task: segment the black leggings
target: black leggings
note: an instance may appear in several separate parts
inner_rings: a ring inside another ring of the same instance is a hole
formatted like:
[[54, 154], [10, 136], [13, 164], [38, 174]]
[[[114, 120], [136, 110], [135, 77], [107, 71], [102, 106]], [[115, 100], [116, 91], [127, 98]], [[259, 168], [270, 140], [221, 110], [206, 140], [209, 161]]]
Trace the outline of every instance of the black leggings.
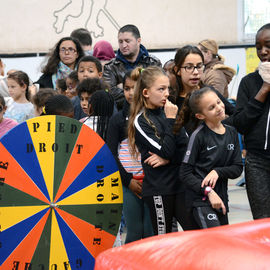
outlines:
[[245, 174], [247, 193], [252, 213], [254, 219], [266, 218], [270, 217], [270, 161], [261, 157], [248, 152], [247, 154], [245, 168]]
[[164, 195], [150, 196], [144, 197], [144, 200], [148, 206], [150, 211], [150, 215], [153, 227], [154, 233], [155, 235], [169, 233], [172, 229], [172, 220], [174, 216], [184, 230], [194, 229], [194, 225], [193, 221], [188, 218], [188, 214], [186, 210], [185, 201], [185, 196], [184, 192], [174, 195]]

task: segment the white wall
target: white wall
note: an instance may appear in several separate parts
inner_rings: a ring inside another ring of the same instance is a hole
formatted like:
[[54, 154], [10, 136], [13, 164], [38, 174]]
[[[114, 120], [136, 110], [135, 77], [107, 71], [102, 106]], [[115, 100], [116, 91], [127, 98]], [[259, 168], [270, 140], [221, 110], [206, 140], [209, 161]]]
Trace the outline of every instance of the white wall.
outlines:
[[238, 73], [233, 79], [229, 85], [229, 95], [230, 97], [237, 96], [238, 87], [241, 80], [246, 74], [246, 53], [244, 48], [239, 48], [237, 49], [221, 49], [219, 50], [219, 54], [223, 55], [225, 58], [225, 64], [235, 69]]
[[27, 73], [30, 78], [30, 79], [34, 81], [38, 79], [41, 74], [40, 69], [41, 71], [41, 64], [44, 60], [45, 57], [40, 57], [36, 56], [38, 57], [28, 57], [8, 58], [1, 58], [5, 65], [5, 72], [6, 72], [11, 69], [14, 69], [21, 70]]
[[192, 1], [180, 0], [135, 0], [56, 0], [48, 0], [44, 1], [34, 0], [21, 1], [15, 0], [1, 1], [1, 5], [0, 28], [1, 39], [0, 48], [0, 54], [11, 53], [47, 52], [61, 38], [69, 35], [76, 28], [86, 28], [91, 32], [94, 44], [101, 39], [111, 42], [114, 48], [118, 48], [117, 35], [119, 28], [127, 24], [135, 24], [140, 30], [143, 44], [149, 49], [176, 48], [191, 42], [196, 43], [205, 38], [215, 39], [220, 44], [237, 44], [242, 42], [239, 38], [238, 19], [242, 6], [238, 4], [238, 0], [196, 0]]

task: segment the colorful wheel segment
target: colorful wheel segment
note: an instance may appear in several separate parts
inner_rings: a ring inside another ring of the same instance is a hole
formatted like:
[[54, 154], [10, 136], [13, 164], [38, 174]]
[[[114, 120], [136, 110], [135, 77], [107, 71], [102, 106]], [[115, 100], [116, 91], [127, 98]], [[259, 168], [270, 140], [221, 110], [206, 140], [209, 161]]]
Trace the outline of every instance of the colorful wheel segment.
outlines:
[[96, 256], [103, 251], [112, 247], [116, 237], [121, 218], [123, 198], [121, 181], [116, 162], [104, 141], [93, 131], [88, 127], [75, 120], [59, 116], [44, 116], [31, 119], [17, 126], [0, 139], [0, 270], [14, 269], [18, 270], [77, 269], [81, 270], [94, 268]]

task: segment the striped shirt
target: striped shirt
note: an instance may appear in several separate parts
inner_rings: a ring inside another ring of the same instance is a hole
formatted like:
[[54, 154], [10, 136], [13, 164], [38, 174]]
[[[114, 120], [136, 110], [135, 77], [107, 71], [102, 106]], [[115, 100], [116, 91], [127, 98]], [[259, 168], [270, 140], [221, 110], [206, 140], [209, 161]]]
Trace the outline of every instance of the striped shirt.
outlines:
[[120, 143], [119, 152], [119, 159], [122, 165], [126, 171], [133, 174], [133, 175], [138, 177], [141, 176], [143, 177], [143, 169], [140, 161], [141, 159], [140, 155], [138, 156], [138, 160], [133, 159], [133, 158], [130, 153], [128, 143], [128, 139], [126, 138]]

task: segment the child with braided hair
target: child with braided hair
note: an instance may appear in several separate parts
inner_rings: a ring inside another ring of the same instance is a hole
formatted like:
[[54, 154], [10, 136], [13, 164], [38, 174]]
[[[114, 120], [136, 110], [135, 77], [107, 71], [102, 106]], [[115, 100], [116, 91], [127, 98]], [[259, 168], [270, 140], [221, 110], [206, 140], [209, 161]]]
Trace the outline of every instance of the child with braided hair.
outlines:
[[93, 93], [89, 99], [88, 110], [88, 114], [89, 116], [82, 121], [82, 122], [88, 126], [92, 129], [102, 137], [105, 142], [107, 138], [109, 121], [112, 115], [113, 115], [114, 107], [114, 101], [113, 97], [110, 93], [105, 90], [98, 90]]

